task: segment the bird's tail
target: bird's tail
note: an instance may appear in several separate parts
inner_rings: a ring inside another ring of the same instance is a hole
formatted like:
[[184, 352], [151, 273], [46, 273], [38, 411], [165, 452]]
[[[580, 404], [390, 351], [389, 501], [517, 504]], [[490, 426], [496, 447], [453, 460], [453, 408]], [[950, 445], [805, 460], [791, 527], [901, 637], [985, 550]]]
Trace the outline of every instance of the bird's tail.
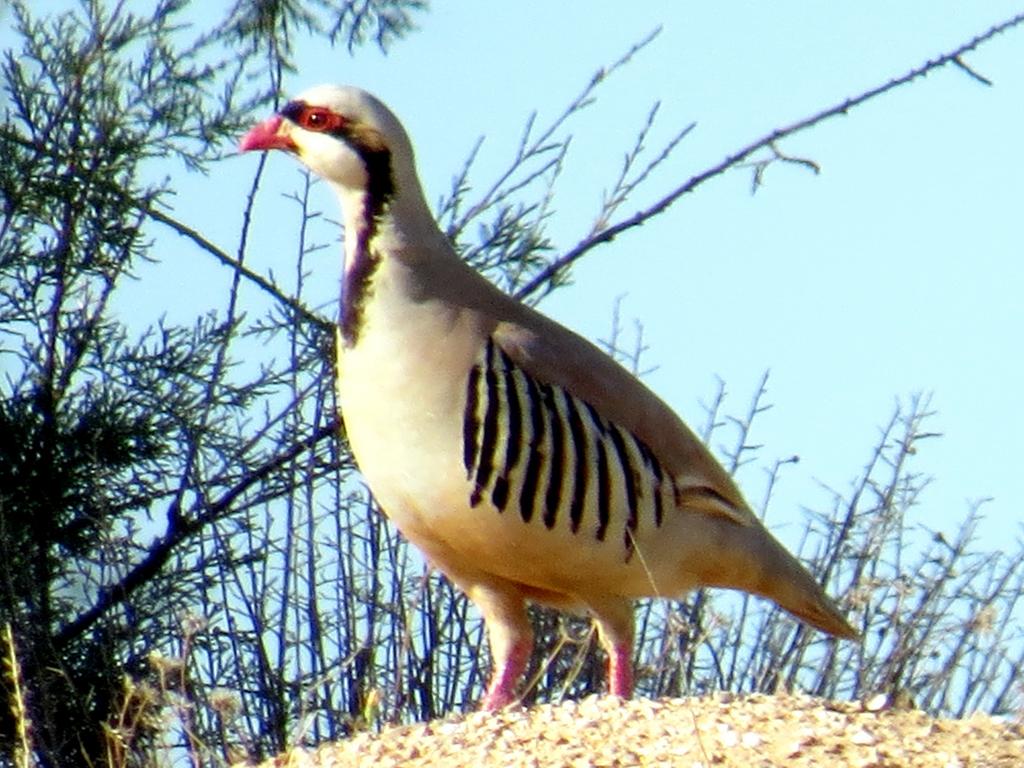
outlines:
[[729, 530], [722, 530], [715, 556], [708, 559], [708, 566], [705, 573], [701, 574], [701, 582], [709, 586], [737, 589], [771, 599], [788, 612], [819, 630], [841, 638], [856, 638], [859, 634], [848, 622], [831, 599], [803, 565], [792, 555], [759, 523], [740, 526], [722, 521]]

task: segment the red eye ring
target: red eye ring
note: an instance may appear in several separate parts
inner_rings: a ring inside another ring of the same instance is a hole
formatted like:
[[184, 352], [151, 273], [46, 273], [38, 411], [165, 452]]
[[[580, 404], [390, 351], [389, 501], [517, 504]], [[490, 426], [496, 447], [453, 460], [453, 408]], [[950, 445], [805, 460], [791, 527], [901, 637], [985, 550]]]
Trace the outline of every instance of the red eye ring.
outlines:
[[332, 132], [341, 128], [345, 121], [343, 117], [324, 107], [305, 106], [297, 117], [296, 122], [304, 129], [316, 132]]

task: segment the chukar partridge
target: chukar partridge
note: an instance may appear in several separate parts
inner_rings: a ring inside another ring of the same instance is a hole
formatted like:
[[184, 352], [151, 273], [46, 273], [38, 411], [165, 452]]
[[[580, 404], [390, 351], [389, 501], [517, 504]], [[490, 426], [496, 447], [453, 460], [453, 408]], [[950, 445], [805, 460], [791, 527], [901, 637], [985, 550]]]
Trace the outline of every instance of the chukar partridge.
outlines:
[[497, 289], [460, 259], [432, 216], [418, 180], [411, 143], [398, 119], [378, 99], [356, 88], [325, 85], [309, 89], [245, 135], [239, 149], [288, 151], [333, 187], [340, 199], [344, 224], [344, 262], [338, 344], [337, 387], [348, 439], [359, 467], [384, 511], [411, 542], [474, 602], [486, 620], [494, 669], [482, 706], [494, 710], [515, 700], [516, 685], [530, 657], [533, 639], [525, 608], [528, 601], [592, 615], [609, 658], [609, 692], [626, 698], [632, 692], [632, 600], [644, 596], [676, 597], [698, 586], [729, 587], [764, 596], [806, 622], [837, 637], [856, 634], [810, 574], [770, 534], [748, 507], [732, 480], [690, 430], [655, 394], [593, 344]]

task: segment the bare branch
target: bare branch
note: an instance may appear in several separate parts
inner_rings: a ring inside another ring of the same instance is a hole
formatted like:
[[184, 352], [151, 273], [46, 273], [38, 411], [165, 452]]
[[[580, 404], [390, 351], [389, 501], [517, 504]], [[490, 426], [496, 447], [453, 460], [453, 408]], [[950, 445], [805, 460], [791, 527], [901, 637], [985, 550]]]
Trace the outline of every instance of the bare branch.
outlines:
[[230, 255], [209, 241], [196, 230], [151, 206], [147, 206], [144, 211], [151, 218], [167, 226], [188, 239], [226, 266], [230, 267], [243, 277], [292, 310], [305, 320], [332, 334], [335, 328], [334, 323], [320, 316], [284, 292], [272, 281], [246, 267], [241, 261]]
[[[517, 151], [505, 171], [500, 174], [481, 198], [456, 220], [453, 211], [449, 211], [451, 222], [447, 228], [449, 236], [454, 239], [466, 225], [483, 211], [496, 205], [537, 176], [559, 163], [570, 139], [556, 140], [554, 136], [570, 118], [593, 103], [595, 89], [611, 75], [629, 63], [640, 51], [651, 43], [662, 31], [658, 26], [609, 66], [599, 68], [580, 92], [558, 116], [535, 138], [531, 139], [537, 116], [534, 112], [527, 120]], [[548, 163], [524, 182], [505, 187], [510, 179], [528, 160], [548, 153], [555, 149], [560, 157]], [[469, 167], [479, 150], [482, 140], [478, 140], [459, 178], [464, 179]], [[442, 210], [447, 206], [443, 203]]]
[[335, 437], [340, 429], [339, 420], [334, 419], [317, 428], [307, 436], [290, 444], [281, 453], [268, 457], [264, 463], [239, 479], [238, 483], [204, 506], [199, 513], [189, 518], [172, 510], [168, 513], [169, 525], [165, 535], [149, 548], [146, 557], [133, 567], [120, 581], [105, 588], [87, 610], [62, 627], [53, 639], [58, 648], [77, 638], [116, 605], [122, 604], [140, 587], [147, 583], [167, 562], [180, 543], [202, 531], [210, 524], [235, 511], [233, 504], [243, 495], [306, 451], [313, 449], [324, 440]]
[[960, 46], [931, 60], [899, 77], [890, 80], [789, 125], [778, 128], [748, 144], [725, 158], [717, 164], [694, 176], [650, 206], [596, 234], [587, 237], [536, 274], [533, 278], [515, 292], [517, 298], [524, 299], [542, 290], [561, 273], [595, 247], [610, 242], [621, 233], [643, 224], [666, 210], [681, 197], [713, 178], [736, 166], [758, 150], [771, 147], [780, 139], [791, 136], [839, 115], [845, 115], [851, 110], [878, 96], [911, 82], [949, 64], [953, 64], [981, 82], [991, 84], [964, 64], [961, 57], [1002, 33], [1024, 23], [1024, 12], [990, 28]]

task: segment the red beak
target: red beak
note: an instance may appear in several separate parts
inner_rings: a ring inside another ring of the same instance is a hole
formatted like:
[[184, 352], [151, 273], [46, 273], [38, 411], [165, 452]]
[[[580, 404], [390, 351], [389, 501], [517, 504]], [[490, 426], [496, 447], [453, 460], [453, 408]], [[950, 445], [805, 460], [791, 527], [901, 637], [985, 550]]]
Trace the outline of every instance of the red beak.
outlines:
[[238, 145], [240, 151], [281, 149], [293, 151], [297, 149], [295, 144], [288, 136], [279, 134], [279, 129], [283, 121], [281, 116], [275, 115], [249, 129]]

